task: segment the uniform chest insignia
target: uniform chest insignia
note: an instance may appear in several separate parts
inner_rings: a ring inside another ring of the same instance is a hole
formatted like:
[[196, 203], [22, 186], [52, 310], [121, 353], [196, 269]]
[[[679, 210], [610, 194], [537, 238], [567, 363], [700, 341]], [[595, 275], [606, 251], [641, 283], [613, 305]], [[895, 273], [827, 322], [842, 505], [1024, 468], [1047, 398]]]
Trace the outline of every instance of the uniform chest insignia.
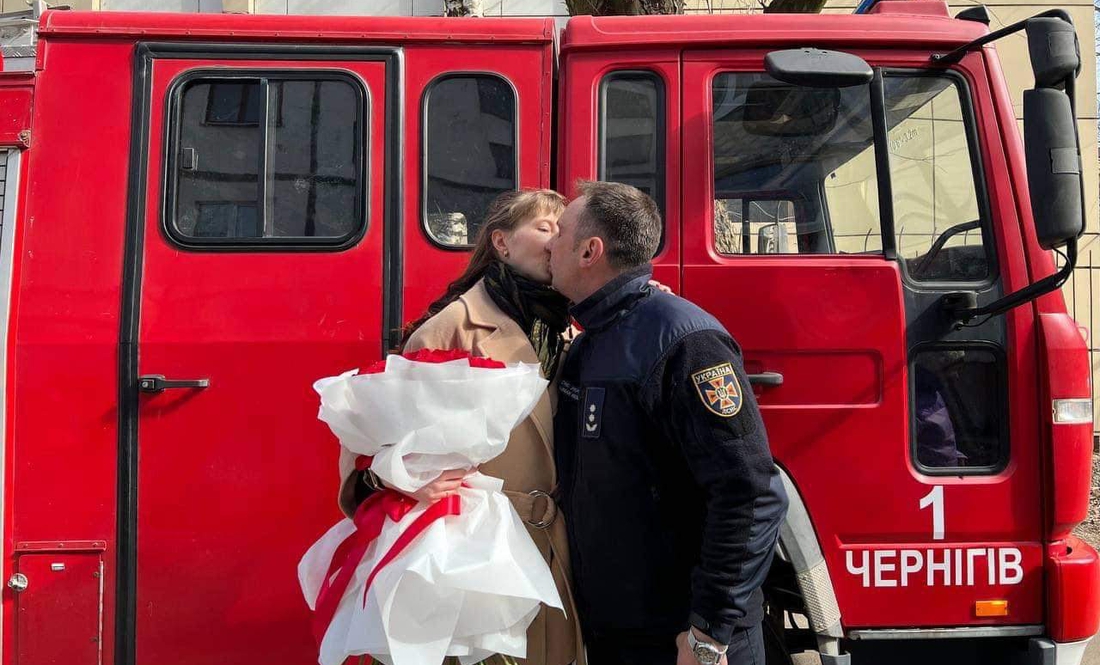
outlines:
[[727, 362], [722, 364], [692, 373], [692, 379], [701, 400], [708, 410], [721, 417], [732, 417], [740, 411], [743, 403], [742, 391], [731, 363]]
[[602, 419], [605, 394], [605, 389], [601, 387], [590, 387], [584, 389], [583, 409], [581, 414], [582, 420], [582, 438], [599, 438], [602, 427]]

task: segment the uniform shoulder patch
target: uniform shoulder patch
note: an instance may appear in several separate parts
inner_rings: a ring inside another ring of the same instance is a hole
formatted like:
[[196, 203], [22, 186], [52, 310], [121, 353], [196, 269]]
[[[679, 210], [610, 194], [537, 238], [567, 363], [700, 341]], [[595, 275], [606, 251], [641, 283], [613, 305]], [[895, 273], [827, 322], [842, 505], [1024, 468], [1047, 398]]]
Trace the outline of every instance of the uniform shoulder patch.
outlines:
[[735, 416], [741, 409], [743, 402], [741, 387], [731, 363], [727, 362], [692, 373], [692, 380], [699, 396], [705, 407], [716, 415], [727, 418]]

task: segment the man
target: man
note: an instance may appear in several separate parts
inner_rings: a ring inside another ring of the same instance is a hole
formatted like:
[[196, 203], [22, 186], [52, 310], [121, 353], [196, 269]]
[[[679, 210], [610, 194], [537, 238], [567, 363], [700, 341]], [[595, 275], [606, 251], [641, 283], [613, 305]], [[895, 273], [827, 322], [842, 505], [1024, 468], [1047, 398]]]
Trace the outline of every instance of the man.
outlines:
[[[559, 222], [559, 234], [549, 245], [553, 285], [574, 303], [572, 314], [585, 331], [577, 337], [562, 364], [555, 432], [560, 504], [566, 515], [578, 609], [591, 665], [726, 665], [764, 665], [761, 585], [768, 570], [787, 502], [736, 343], [717, 320], [687, 301], [650, 287], [650, 260], [659, 246], [662, 225], [655, 201], [634, 187], [611, 183], [581, 183], [579, 197], [568, 206]], [[736, 288], [736, 284], [716, 284], [714, 288]]]

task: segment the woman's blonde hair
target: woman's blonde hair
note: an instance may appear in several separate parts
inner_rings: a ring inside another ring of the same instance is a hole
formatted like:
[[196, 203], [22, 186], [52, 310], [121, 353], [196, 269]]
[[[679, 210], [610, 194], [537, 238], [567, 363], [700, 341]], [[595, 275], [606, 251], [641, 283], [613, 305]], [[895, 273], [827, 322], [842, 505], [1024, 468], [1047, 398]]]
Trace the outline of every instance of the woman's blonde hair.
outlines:
[[472, 252], [469, 263], [460, 277], [449, 284], [443, 295], [431, 304], [421, 317], [405, 326], [399, 348], [404, 347], [408, 339], [421, 325], [475, 285], [481, 279], [489, 265], [498, 258], [492, 243], [492, 233], [498, 230], [508, 233], [514, 231], [522, 222], [543, 214], [561, 215], [567, 202], [560, 193], [547, 189], [506, 191], [496, 197], [490, 204], [472, 247]]

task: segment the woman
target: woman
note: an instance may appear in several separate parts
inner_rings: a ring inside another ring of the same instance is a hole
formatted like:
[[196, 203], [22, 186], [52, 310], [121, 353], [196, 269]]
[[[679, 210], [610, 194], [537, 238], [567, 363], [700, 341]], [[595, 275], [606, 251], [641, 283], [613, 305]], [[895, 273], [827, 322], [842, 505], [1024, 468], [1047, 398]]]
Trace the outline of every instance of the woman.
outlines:
[[[508, 191], [491, 202], [465, 271], [421, 318], [406, 327], [403, 352], [427, 348], [468, 350], [474, 355], [506, 362], [539, 363], [544, 377], [552, 379], [564, 346], [563, 335], [569, 323], [568, 300], [550, 288], [548, 242], [557, 232], [557, 221], [565, 207], [564, 197], [551, 190]], [[526, 664], [532, 665], [566, 665], [574, 661], [585, 662], [569, 581], [568, 550], [565, 526], [550, 495], [556, 482], [553, 452], [552, 407], [557, 395], [553, 383], [529, 417], [513, 430], [505, 453], [480, 467], [482, 473], [504, 480], [504, 489], [550, 567], [566, 612], [543, 607], [529, 628]], [[377, 480], [354, 471], [354, 460], [346, 452], [341, 459], [341, 507], [349, 516]], [[458, 489], [466, 472], [453, 470], [413, 495], [418, 500], [435, 501]]]

